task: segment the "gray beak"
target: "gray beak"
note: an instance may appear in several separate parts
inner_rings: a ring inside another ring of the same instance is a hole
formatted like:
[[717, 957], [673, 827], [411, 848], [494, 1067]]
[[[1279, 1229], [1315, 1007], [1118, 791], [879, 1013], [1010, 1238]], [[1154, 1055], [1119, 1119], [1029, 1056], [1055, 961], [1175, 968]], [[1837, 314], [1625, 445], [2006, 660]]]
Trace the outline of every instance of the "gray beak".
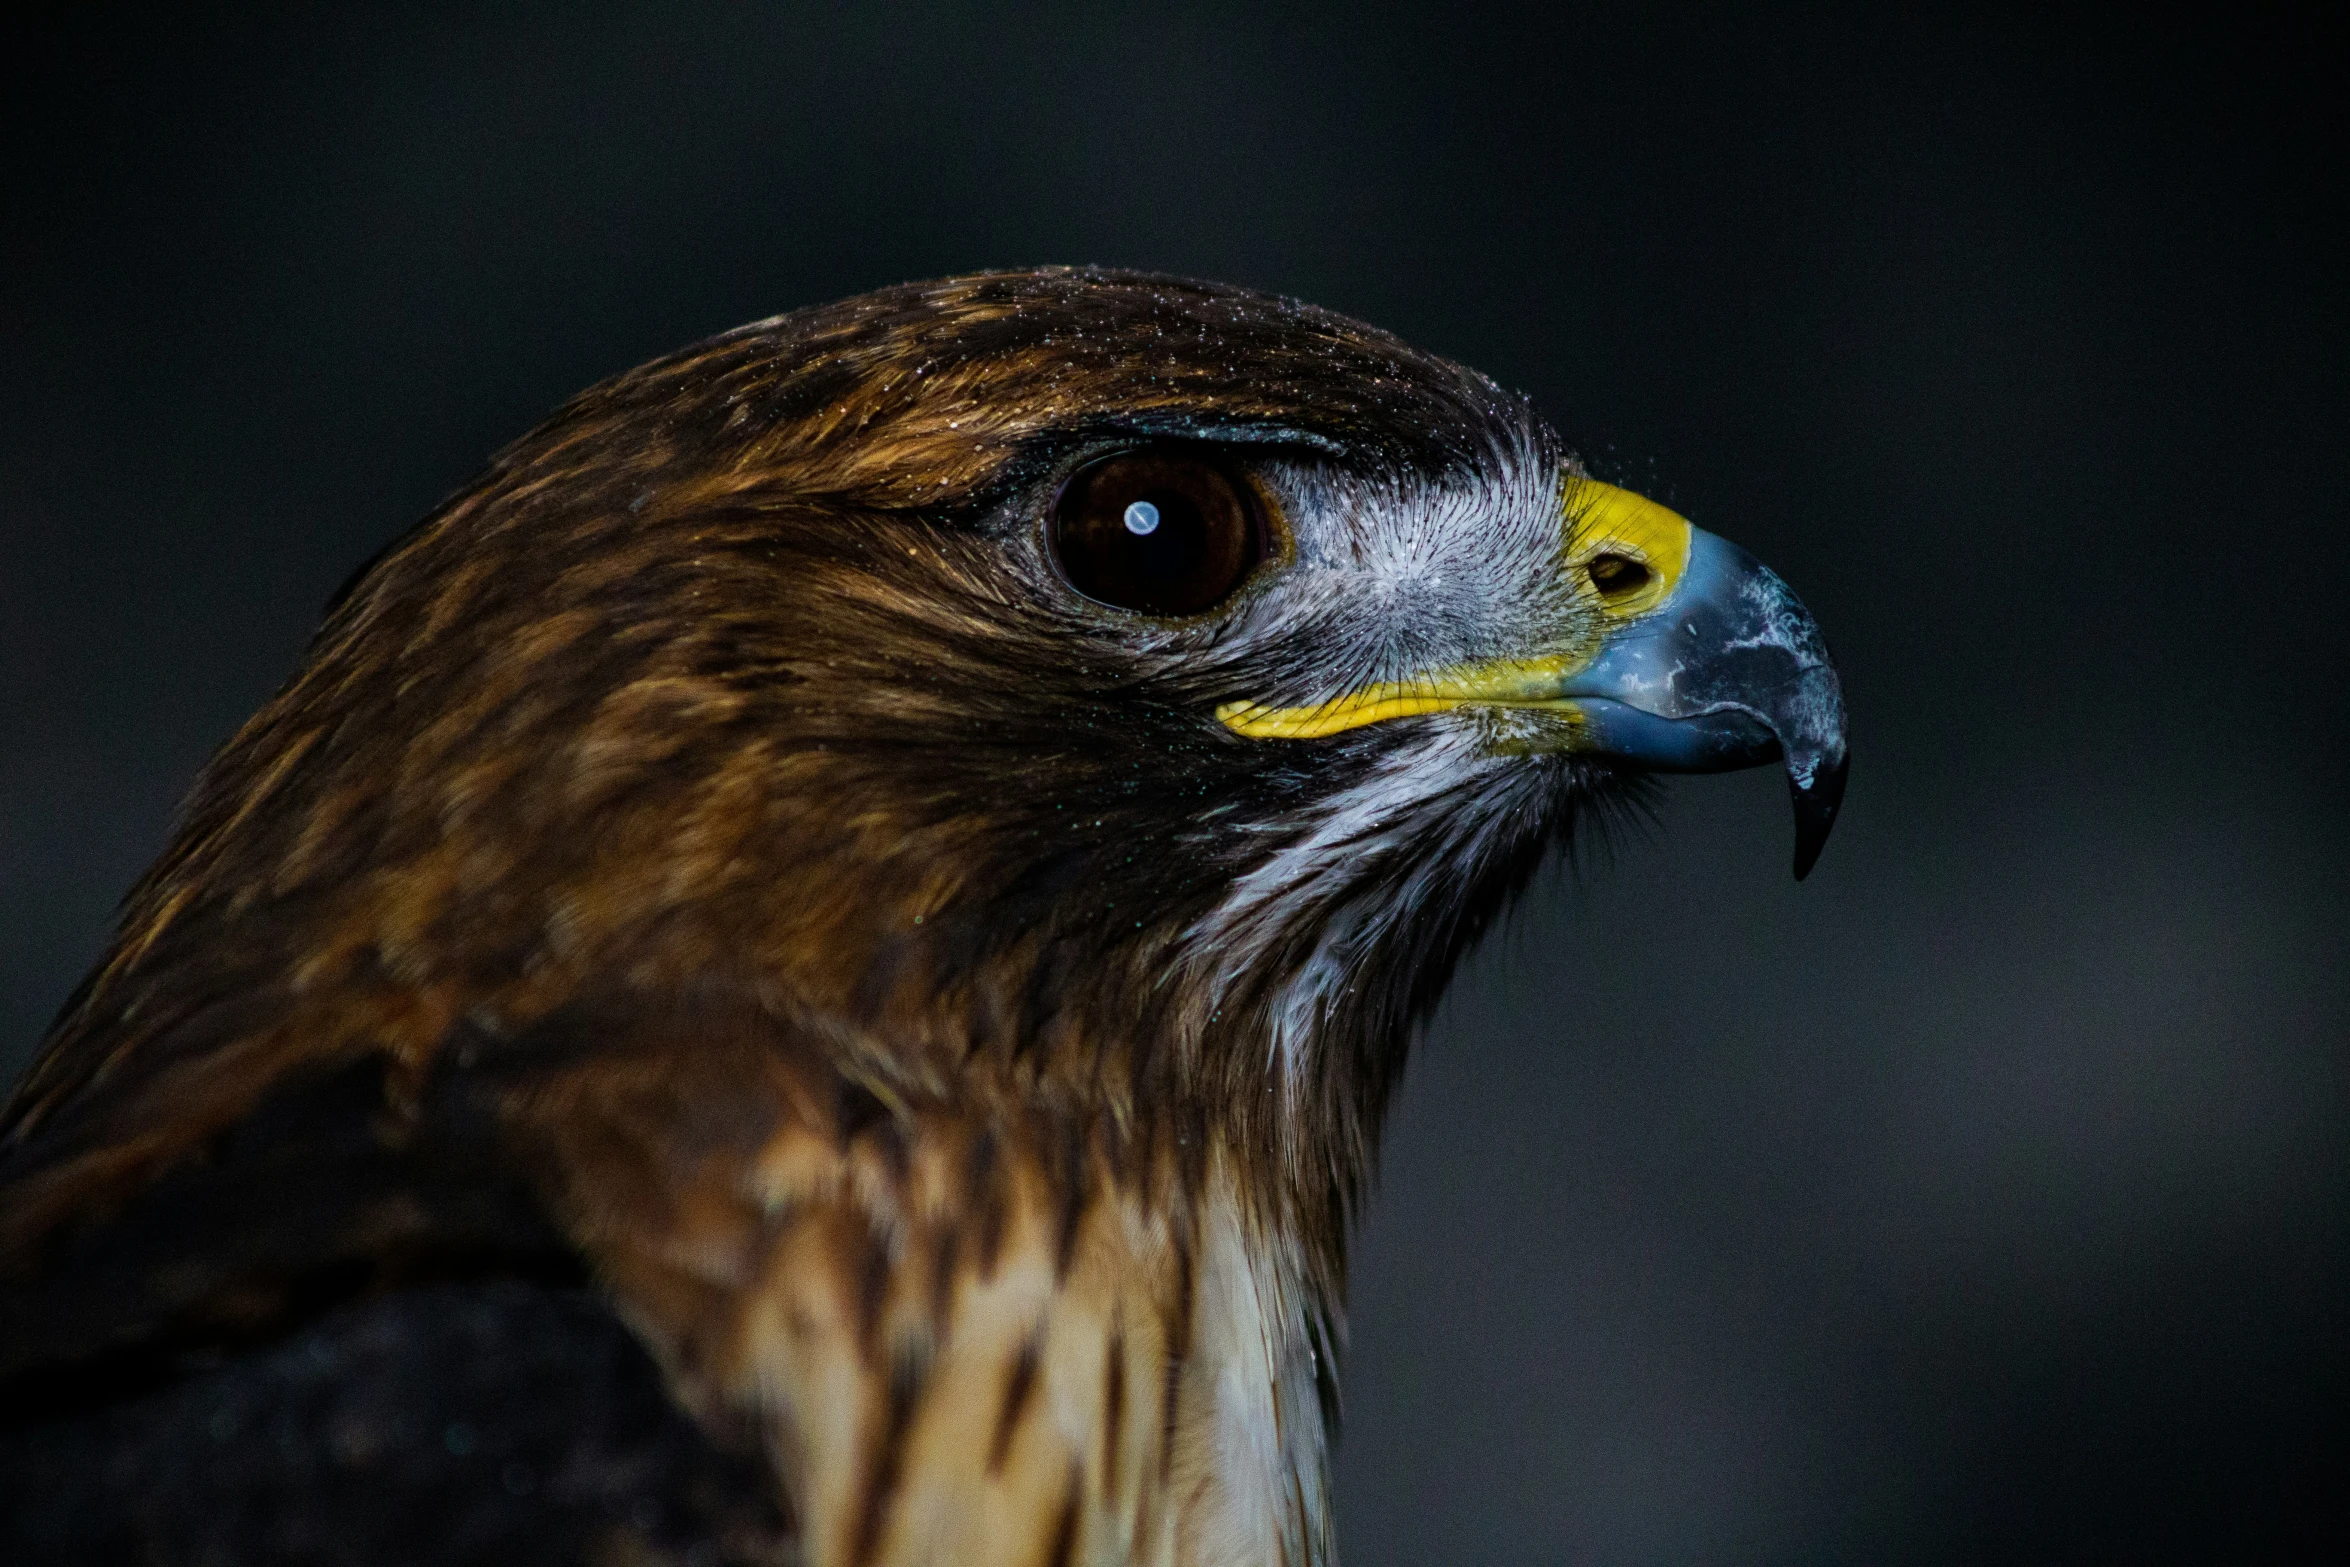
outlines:
[[1657, 772], [1716, 772], [1784, 761], [1796, 821], [1793, 873], [1799, 881], [1811, 871], [1833, 826], [1848, 775], [1846, 717], [1839, 678], [1815, 621], [1785, 582], [1744, 550], [1703, 530], [1691, 528], [1689, 563], [1669, 596], [1638, 623], [1615, 635], [1596, 660], [1562, 681], [1558, 695], [1573, 700], [1587, 722], [1583, 750]]

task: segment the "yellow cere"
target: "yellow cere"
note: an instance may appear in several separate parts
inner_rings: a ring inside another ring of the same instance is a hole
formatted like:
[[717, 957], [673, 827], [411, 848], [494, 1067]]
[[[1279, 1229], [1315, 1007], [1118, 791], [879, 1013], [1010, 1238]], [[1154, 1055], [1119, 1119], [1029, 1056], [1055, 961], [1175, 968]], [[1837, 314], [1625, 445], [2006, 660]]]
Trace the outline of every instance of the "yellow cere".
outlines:
[[1588, 478], [1569, 477], [1562, 499], [1567, 519], [1566, 569], [1588, 590], [1587, 568], [1601, 555], [1629, 557], [1647, 569], [1648, 581], [1638, 590], [1601, 599], [1599, 607], [1609, 618], [1622, 618], [1644, 614], [1662, 602], [1678, 584], [1686, 570], [1691, 548], [1691, 524], [1676, 512], [1631, 491]]
[[[1563, 708], [1572, 705], [1556, 695], [1561, 680], [1588, 662], [1595, 648], [1576, 653], [1482, 663], [1437, 670], [1409, 680], [1380, 682], [1311, 706], [1275, 708], [1242, 701], [1220, 705], [1215, 716], [1235, 732], [1251, 738], [1302, 739], [1321, 737], [1391, 719], [1472, 706]], [[1679, 583], [1689, 559], [1691, 524], [1674, 512], [1635, 493], [1594, 480], [1569, 476], [1562, 494], [1565, 546], [1561, 565], [1606, 623], [1637, 617], [1661, 604]], [[1593, 560], [1610, 555], [1628, 558], [1646, 569], [1646, 581], [1623, 593], [1603, 594], [1592, 586], [1589, 570]]]

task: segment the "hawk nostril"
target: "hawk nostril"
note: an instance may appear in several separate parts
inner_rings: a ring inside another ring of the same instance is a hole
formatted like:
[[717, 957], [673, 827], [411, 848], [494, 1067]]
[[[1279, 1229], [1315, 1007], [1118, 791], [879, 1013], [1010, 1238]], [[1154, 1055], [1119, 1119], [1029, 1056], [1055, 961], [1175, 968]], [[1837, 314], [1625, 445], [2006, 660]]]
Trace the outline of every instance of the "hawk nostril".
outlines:
[[1648, 567], [1634, 558], [1618, 554], [1603, 554], [1594, 558], [1585, 569], [1595, 589], [1605, 597], [1617, 597], [1636, 591], [1647, 584], [1651, 576]]

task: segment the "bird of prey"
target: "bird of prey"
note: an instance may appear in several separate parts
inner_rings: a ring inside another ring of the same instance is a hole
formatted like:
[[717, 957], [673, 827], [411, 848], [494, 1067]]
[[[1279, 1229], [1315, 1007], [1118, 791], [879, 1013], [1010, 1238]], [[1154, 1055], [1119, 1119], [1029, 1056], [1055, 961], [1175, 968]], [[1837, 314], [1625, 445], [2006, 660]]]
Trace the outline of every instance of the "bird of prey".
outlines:
[[1300, 1567], [1333, 1559], [1329, 1474], [1346, 1239], [1405, 1048], [1459, 955], [1577, 821], [1655, 773], [1784, 762], [1808, 870], [1843, 789], [1844, 703], [1816, 624], [1778, 576], [1665, 508], [1588, 476], [1520, 396], [1374, 329], [1284, 298], [1150, 274], [1051, 268], [903, 286], [737, 329], [584, 392], [363, 569], [333, 602], [293, 677], [216, 755], [6, 1114], [0, 1194], [0, 1538], [11, 1561], [987, 1564]]

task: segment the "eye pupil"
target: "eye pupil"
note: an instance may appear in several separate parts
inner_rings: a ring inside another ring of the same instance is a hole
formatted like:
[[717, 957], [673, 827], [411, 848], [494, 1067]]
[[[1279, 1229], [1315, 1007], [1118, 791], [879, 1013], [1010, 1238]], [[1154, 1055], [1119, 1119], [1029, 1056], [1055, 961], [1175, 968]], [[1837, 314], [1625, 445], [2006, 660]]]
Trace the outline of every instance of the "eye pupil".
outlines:
[[1602, 554], [1592, 559], [1586, 570], [1594, 586], [1603, 596], [1617, 597], [1636, 591], [1648, 583], [1651, 573], [1645, 564], [1628, 556], [1613, 554]]
[[1071, 585], [1088, 597], [1111, 606], [1160, 615], [1196, 615], [1228, 597], [1255, 567], [1263, 553], [1258, 515], [1242, 484], [1210, 456], [1194, 449], [1168, 446], [1117, 455], [1078, 472], [1063, 487], [1051, 519], [1051, 546]]

